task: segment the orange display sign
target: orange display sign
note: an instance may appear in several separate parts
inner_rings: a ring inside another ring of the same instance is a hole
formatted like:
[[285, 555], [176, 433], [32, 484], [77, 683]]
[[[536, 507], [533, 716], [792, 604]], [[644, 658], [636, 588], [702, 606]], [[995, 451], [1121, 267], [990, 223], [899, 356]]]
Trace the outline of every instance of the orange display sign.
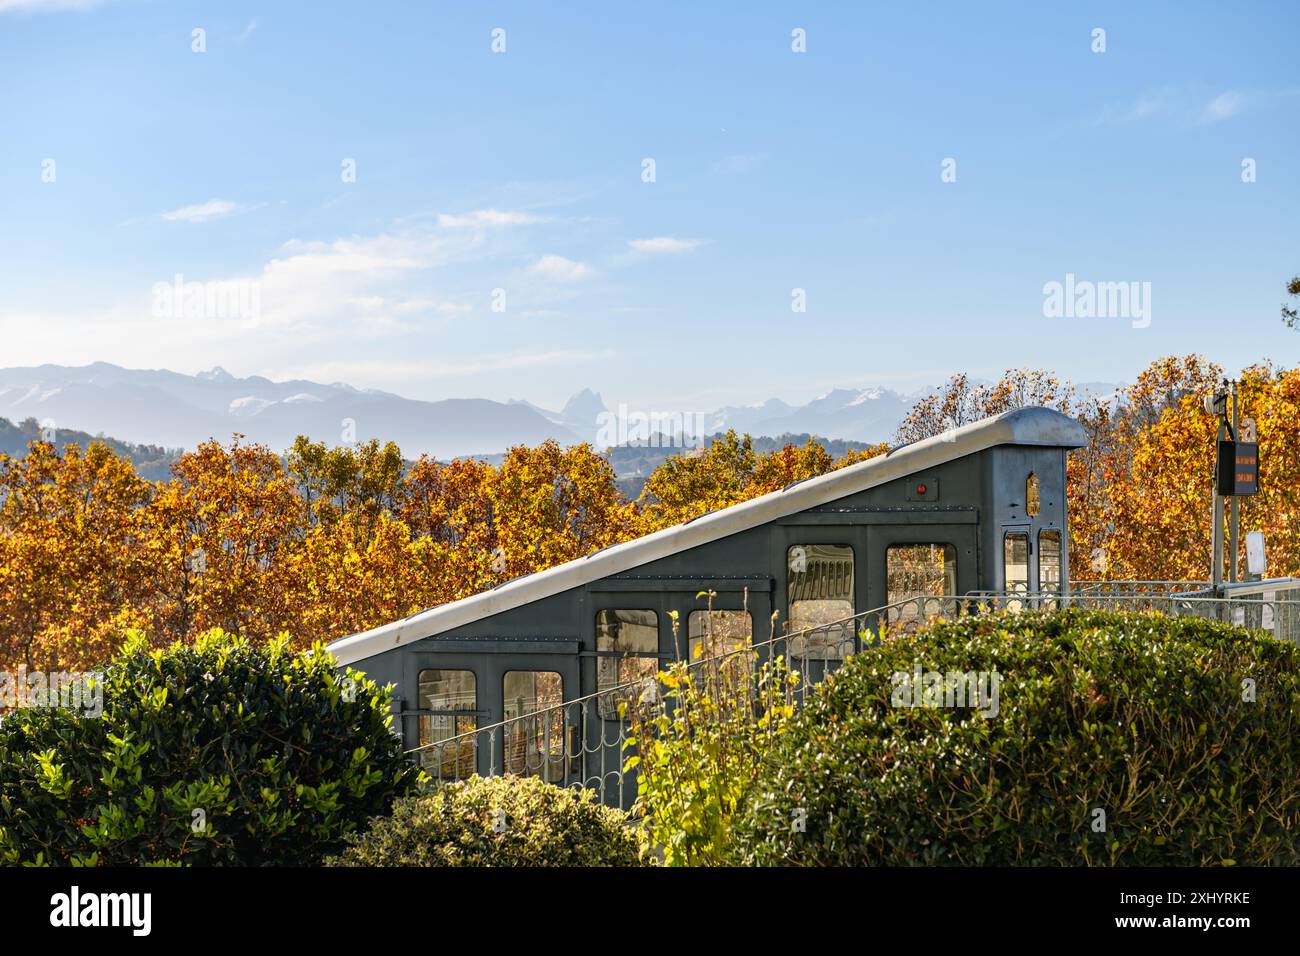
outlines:
[[1258, 491], [1259, 456], [1257, 443], [1251, 442], [1219, 441], [1216, 472], [1218, 494], [1228, 496], [1255, 495]]

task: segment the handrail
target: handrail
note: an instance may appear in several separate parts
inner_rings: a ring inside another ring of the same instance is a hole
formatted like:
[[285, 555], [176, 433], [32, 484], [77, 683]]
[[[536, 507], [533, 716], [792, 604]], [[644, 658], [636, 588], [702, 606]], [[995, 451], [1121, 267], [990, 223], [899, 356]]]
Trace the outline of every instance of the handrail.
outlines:
[[[837, 628], [892, 608], [914, 602], [917, 598], [903, 600], [829, 622], [771, 637], [761, 642], [751, 642], [746, 646], [703, 657], [696, 661], [688, 662], [688, 666], [695, 667], [706, 661], [724, 659], [733, 655], [755, 652], [772, 646], [779, 642], [808, 637]], [[600, 698], [629, 692], [644, 686], [645, 680], [641, 679], [616, 685], [556, 704], [550, 705], [542, 710], [552, 710], [595, 702]], [[426, 745], [409, 749], [406, 753], [415, 753], [448, 745], [456, 739], [499, 729], [523, 718], [513, 717]], [[960, 601], [957, 597], [931, 598], [926, 599]], [[524, 716], [535, 716], [543, 711], [539, 710]]]
[[[1300, 644], [1300, 580], [1267, 581], [1273, 598], [1239, 589], [1226, 597], [1176, 591], [1083, 592], [969, 592], [963, 595], [919, 594], [832, 621], [722, 649], [685, 663], [689, 668], [725, 666], [726, 660], [744, 655], [753, 660], [784, 658], [801, 676], [794, 694], [801, 703], [811, 686], [836, 669], [861, 646], [871, 646], [890, 634], [904, 633], [939, 619], [986, 613], [1016, 613], [1022, 610], [1072, 608], [1197, 616], [1271, 630], [1276, 637]], [[664, 704], [656, 678], [649, 675], [406, 750], [438, 779], [461, 778], [485, 770], [488, 776], [513, 773], [540, 775], [552, 783], [596, 788], [603, 801], [626, 805], [631, 798], [628, 785], [635, 772], [624, 770], [624, 749], [629, 728], [623, 720], [608, 717], [603, 704], [636, 700], [656, 706]]]

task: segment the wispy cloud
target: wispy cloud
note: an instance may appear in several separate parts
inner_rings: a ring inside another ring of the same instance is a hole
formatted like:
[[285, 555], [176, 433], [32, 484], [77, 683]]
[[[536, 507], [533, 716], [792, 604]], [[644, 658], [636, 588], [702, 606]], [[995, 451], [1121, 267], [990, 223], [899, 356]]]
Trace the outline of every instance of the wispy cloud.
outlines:
[[1150, 121], [1164, 121], [1183, 126], [1207, 126], [1228, 120], [1273, 99], [1296, 95], [1296, 90], [1226, 90], [1204, 99], [1205, 93], [1183, 88], [1167, 87], [1157, 90], [1144, 92], [1133, 101], [1106, 106], [1093, 122], [1094, 126], [1129, 126]]
[[560, 255], [548, 254], [542, 256], [526, 270], [531, 274], [546, 279], [563, 282], [573, 282], [588, 278], [594, 274], [590, 266], [584, 263], [572, 260]]
[[1126, 126], [1149, 120], [1166, 112], [1172, 108], [1176, 99], [1175, 91], [1171, 88], [1165, 88], [1160, 90], [1144, 92], [1135, 100], [1125, 104], [1106, 106], [1094, 125]]
[[161, 214], [161, 218], [168, 221], [182, 221], [192, 223], [200, 223], [212, 219], [229, 215], [243, 208], [240, 204], [231, 201], [213, 198], [203, 203], [184, 206]]
[[438, 225], [447, 228], [482, 227], [502, 227], [531, 224], [543, 221], [542, 217], [522, 211], [504, 211], [493, 209], [481, 209], [458, 215], [442, 214], [437, 217]]
[[1227, 91], [1214, 97], [1204, 106], [1198, 119], [1198, 125], [1208, 125], [1225, 120], [1239, 113], [1245, 107], [1247, 100], [1246, 96], [1240, 93], [1232, 91]]
[[328, 241], [291, 241], [282, 246], [282, 254], [265, 264], [260, 276], [263, 306], [263, 323], [270, 326], [323, 326], [356, 318], [356, 304], [370, 300], [372, 314], [382, 308], [386, 314], [395, 282], [445, 263], [454, 251], [452, 245], [427, 234], [382, 234], [374, 236], [356, 236]]
[[628, 245], [634, 252], [653, 255], [666, 254], [680, 254], [692, 252], [704, 244], [704, 240], [669, 237], [656, 237], [643, 239], [629, 240]]
[[[423, 392], [427, 375], [512, 374], [514, 369], [583, 360], [585, 353], [556, 351], [546, 338], [527, 356], [492, 356], [492, 343], [499, 341], [500, 329], [473, 319], [495, 308], [497, 286], [509, 286], [509, 311], [502, 322], [572, 315], [558, 304], [590, 294], [587, 280], [601, 274], [595, 262], [548, 252], [522, 224], [538, 221], [560, 223], [539, 213], [470, 205], [431, 220], [401, 219], [379, 232], [291, 239], [267, 254], [246, 260], [241, 271], [206, 269], [202, 252], [186, 255], [165, 273], [136, 275], [116, 306], [93, 313], [81, 310], [17, 312], [29, 355], [43, 362], [52, 334], [69, 341], [68, 354], [87, 361], [99, 358], [166, 365], [233, 363], [255, 343], [262, 362], [279, 367], [340, 359], [346, 362], [386, 359], [410, 363], [428, 355], [441, 365], [430, 365], [401, 381]], [[156, 316], [156, 288], [179, 281], [204, 286], [235, 285], [255, 291], [258, 304], [255, 325], [208, 314]], [[189, 224], [218, 221], [259, 204], [219, 197], [152, 215], [153, 221], [189, 231], [208, 228]], [[487, 358], [471, 344], [463, 356], [448, 354], [440, 341], [449, 324], [486, 349]], [[0, 315], [0, 337], [12, 342], [10, 315]], [[356, 378], [377, 384], [389, 381], [380, 371], [372, 378], [359, 367]], [[354, 378], [341, 370], [335, 378]]]
[[236, 42], [241, 44], [247, 40], [257, 29], [260, 24], [258, 18], [254, 17], [248, 23], [236, 40]]
[[83, 11], [99, 5], [106, 0], [0, 0], [0, 14], [11, 12], [31, 12], [36, 13], [70, 11]]
[[460, 315], [467, 314], [473, 311], [473, 307], [470, 303], [443, 301], [426, 298], [414, 298], [393, 303], [392, 307], [394, 311], [400, 314], [424, 314], [431, 313], [441, 315]]
[[582, 350], [552, 350], [541, 352], [521, 352], [482, 356], [476, 360], [442, 362], [423, 360], [330, 361], [276, 371], [276, 377], [303, 378], [320, 381], [426, 381], [432, 378], [457, 378], [487, 373], [597, 362], [610, 358], [613, 353], [609, 350], [598, 351]]

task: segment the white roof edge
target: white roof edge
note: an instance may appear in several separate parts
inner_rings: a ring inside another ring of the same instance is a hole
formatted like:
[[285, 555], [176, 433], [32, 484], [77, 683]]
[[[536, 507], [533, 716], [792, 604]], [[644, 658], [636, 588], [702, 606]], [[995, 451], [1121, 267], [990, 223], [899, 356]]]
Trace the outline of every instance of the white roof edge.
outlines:
[[506, 583], [496, 588], [420, 612], [403, 619], [337, 640], [327, 646], [340, 665], [349, 665], [372, 656], [559, 593], [811, 508], [998, 445], [1042, 445], [1068, 448], [1083, 447], [1087, 442], [1083, 427], [1064, 414], [1041, 406], [1009, 411], [900, 448], [883, 455], [702, 516], [684, 523]]

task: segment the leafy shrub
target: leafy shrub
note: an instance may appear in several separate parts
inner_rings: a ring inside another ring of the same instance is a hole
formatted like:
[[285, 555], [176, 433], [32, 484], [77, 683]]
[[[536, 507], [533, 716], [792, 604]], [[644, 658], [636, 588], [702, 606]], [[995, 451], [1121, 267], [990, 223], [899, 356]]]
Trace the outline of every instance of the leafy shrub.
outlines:
[[257, 647], [217, 630], [201, 635], [195, 644], [151, 650], [138, 634], [103, 674], [103, 716], [83, 717], [64, 709], [21, 709], [0, 720], [0, 862], [58, 864], [312, 864], [343, 845], [343, 838], [416, 785], [418, 773], [391, 731], [387, 690], [351, 671], [341, 676], [320, 644], [311, 653], [294, 653], [283, 640]]
[[[807, 865], [1020, 864], [1211, 865], [1300, 863], [1300, 649], [1265, 635], [1199, 619], [1070, 611], [962, 619], [886, 642], [854, 657], [813, 693], [779, 740], [737, 832], [737, 858], [746, 863]], [[930, 672], [996, 671], [1001, 677], [995, 717], [982, 718], [974, 707], [894, 707], [895, 675], [917, 669]]]
[[645, 866], [639, 833], [624, 812], [598, 804], [590, 790], [557, 787], [534, 777], [505, 776], [490, 778], [475, 777], [442, 785], [428, 793], [396, 801], [391, 815], [374, 820], [369, 831], [349, 838], [349, 847], [326, 863], [333, 866]]
[[[662, 850], [664, 863], [670, 866], [724, 865], [729, 860], [733, 829], [776, 742], [793, 711], [793, 694], [799, 677], [779, 658], [760, 663], [748, 633], [731, 637], [714, 617], [711, 592], [700, 592], [709, 598], [709, 611], [695, 661], [678, 661], [657, 675], [654, 695], [638, 695], [626, 703], [631, 728], [625, 745], [631, 752], [623, 768], [637, 773], [638, 795], [633, 814], [645, 820], [651, 841]], [[676, 612], [670, 612], [675, 640], [678, 626]]]

